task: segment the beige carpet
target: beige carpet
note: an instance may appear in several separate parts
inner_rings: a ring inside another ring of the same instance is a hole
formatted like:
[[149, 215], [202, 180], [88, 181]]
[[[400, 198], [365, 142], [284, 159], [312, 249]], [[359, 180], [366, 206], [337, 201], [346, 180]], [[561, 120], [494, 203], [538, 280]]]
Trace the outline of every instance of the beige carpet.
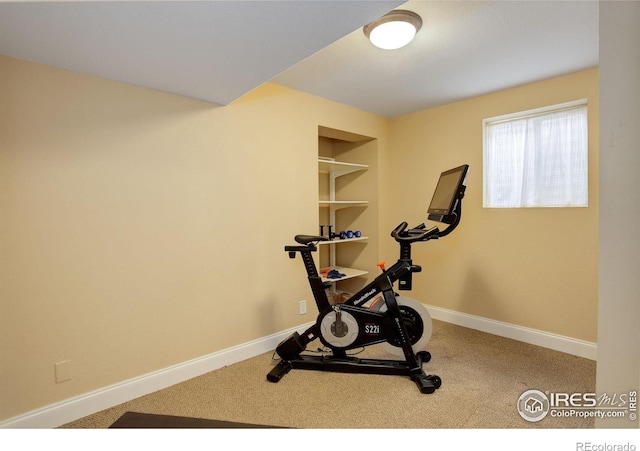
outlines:
[[[63, 426], [67, 428], [107, 428], [127, 411], [191, 417], [296, 428], [593, 428], [594, 419], [553, 418], [549, 415], [540, 422], [530, 423], [521, 418], [516, 409], [517, 398], [526, 390], [576, 393], [595, 392], [595, 362], [589, 360], [434, 320], [434, 333], [427, 347], [434, 358], [423, 366], [427, 374], [436, 374], [442, 378], [442, 387], [433, 394], [421, 394], [411, 379], [400, 376], [345, 374], [294, 369], [278, 383], [267, 382], [266, 375], [273, 365], [272, 353], [264, 354], [105, 410]], [[371, 357], [393, 358], [374, 345], [361, 354]]]

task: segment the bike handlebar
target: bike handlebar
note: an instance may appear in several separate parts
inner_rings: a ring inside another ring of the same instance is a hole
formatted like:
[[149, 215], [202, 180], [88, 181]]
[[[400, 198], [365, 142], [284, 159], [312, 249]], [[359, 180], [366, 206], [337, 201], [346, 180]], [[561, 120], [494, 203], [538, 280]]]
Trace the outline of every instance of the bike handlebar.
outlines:
[[425, 229], [426, 225], [422, 224], [409, 230], [406, 230], [408, 226], [408, 222], [402, 222], [391, 232], [391, 236], [398, 242], [410, 242], [425, 241], [434, 238], [438, 238], [439, 229], [436, 227], [429, 229]]

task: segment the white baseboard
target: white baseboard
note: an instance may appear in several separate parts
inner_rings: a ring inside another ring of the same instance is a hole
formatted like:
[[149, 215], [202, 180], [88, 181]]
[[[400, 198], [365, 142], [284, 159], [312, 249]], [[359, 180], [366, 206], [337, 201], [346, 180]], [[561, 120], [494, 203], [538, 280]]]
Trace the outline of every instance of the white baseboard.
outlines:
[[433, 319], [439, 320], [507, 338], [547, 348], [585, 358], [597, 361], [597, 344], [564, 336], [493, 320], [429, 305], [425, 305]]
[[[301, 326], [170, 367], [116, 384], [70, 399], [0, 422], [0, 428], [54, 428], [94, 413], [215, 370], [270, 351], [275, 349], [278, 343], [295, 331], [303, 331], [313, 323]], [[432, 318], [458, 325], [586, 358], [596, 360], [597, 352], [597, 344], [532, 329], [432, 306], [426, 305]], [[265, 367], [265, 378], [268, 371]]]
[[[7, 428], [15, 429], [30, 428], [55, 428], [83, 417], [187, 380], [217, 369], [236, 363], [261, 354], [274, 350], [278, 343], [295, 331], [305, 330], [311, 323], [306, 326], [301, 326], [189, 361], [119, 383], [73, 398], [0, 422], [0, 429]], [[265, 380], [269, 368], [265, 367]]]

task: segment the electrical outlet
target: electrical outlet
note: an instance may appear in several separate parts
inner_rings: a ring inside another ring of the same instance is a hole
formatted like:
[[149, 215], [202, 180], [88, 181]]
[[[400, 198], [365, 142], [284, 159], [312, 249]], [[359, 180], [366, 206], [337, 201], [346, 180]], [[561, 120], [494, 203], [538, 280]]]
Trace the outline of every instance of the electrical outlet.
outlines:
[[299, 314], [301, 315], [306, 314], [307, 311], [306, 300], [302, 300], [299, 304]]
[[71, 364], [71, 360], [59, 362], [54, 365], [55, 369], [55, 377], [56, 383], [59, 383], [70, 380], [72, 379]]

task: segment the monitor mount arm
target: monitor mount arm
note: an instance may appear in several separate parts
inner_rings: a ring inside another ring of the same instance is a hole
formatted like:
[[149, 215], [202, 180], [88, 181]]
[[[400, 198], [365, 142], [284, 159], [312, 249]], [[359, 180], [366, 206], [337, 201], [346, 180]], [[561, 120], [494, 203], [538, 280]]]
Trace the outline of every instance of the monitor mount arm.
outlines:
[[411, 268], [409, 272], [399, 279], [399, 290], [410, 290], [412, 287], [412, 273], [421, 271], [421, 267], [412, 263], [411, 250], [412, 243], [422, 241], [426, 241], [443, 237], [451, 233], [459, 224], [461, 219], [462, 200], [466, 186], [462, 185], [456, 199], [455, 206], [452, 213], [445, 216], [429, 215], [429, 219], [436, 220], [449, 225], [442, 231], [437, 227], [427, 229], [424, 223], [407, 230], [408, 225], [407, 222], [402, 222], [391, 232], [391, 236], [400, 244], [400, 257], [399, 261], [406, 264]]

